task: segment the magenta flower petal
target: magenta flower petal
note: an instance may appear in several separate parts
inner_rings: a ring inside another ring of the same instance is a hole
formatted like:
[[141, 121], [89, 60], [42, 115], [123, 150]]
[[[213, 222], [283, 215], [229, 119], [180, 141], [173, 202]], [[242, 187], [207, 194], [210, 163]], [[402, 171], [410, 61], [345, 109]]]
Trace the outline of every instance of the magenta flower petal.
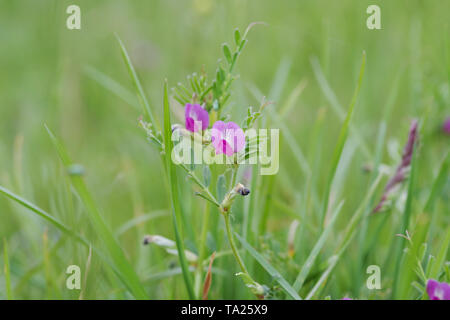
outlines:
[[428, 295], [431, 300], [437, 300], [435, 299], [434, 298], [434, 293], [436, 289], [439, 284], [438, 282], [432, 279], [429, 279], [427, 283], [427, 288], [426, 288]]
[[441, 286], [443, 288], [444, 294], [444, 300], [450, 300], [450, 284], [446, 283], [442, 283]]
[[429, 279], [427, 283], [427, 287], [426, 290], [431, 301], [432, 300], [450, 300], [450, 285], [444, 282], [441, 283], [435, 280], [431, 279]]
[[201, 130], [205, 130], [209, 125], [209, 113], [198, 104], [185, 104], [185, 123], [186, 129], [192, 132], [197, 132]]
[[235, 153], [239, 152], [244, 148], [245, 144], [245, 135], [242, 129], [234, 122], [230, 122], [216, 121], [212, 127], [211, 136], [212, 144], [216, 150], [216, 154], [224, 153], [228, 156], [232, 156], [234, 152]]
[[442, 129], [444, 133], [450, 135], [450, 117], [448, 118], [444, 121], [444, 123]]
[[233, 154], [233, 149], [227, 141], [222, 139], [219, 143], [216, 149], [216, 154], [224, 153], [225, 154], [228, 156], [232, 156]]

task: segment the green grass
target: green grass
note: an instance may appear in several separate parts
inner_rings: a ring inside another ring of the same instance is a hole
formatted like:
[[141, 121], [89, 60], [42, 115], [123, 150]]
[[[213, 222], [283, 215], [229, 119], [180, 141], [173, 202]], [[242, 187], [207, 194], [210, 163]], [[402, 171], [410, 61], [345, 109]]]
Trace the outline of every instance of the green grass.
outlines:
[[[215, 251], [208, 299], [255, 299], [253, 287], [263, 288], [268, 299], [340, 299], [346, 296], [357, 299], [428, 299], [425, 289], [428, 278], [449, 282], [450, 136], [442, 134], [442, 123], [450, 114], [449, 2], [436, 1], [389, 1], [380, 3], [383, 30], [368, 30], [365, 25], [367, 1], [214, 1], [210, 0], [131, 2], [78, 0], [82, 13], [82, 30], [70, 31], [65, 28], [66, 8], [72, 2], [51, 0], [44, 2], [30, 2], [26, 7], [15, 1], [1, 3], [0, 98], [0, 234], [3, 243], [0, 258], [0, 299], [200, 299], [211, 256]], [[259, 166], [241, 166], [237, 171], [220, 166], [175, 166], [171, 161], [171, 124], [184, 124], [183, 108], [179, 105], [194, 91], [219, 98], [220, 112], [210, 114], [211, 119], [224, 116], [241, 125], [251, 105], [256, 112], [264, 97], [271, 102], [254, 124], [255, 128], [280, 128], [280, 171], [274, 176], [259, 176]], [[371, 214], [401, 157], [411, 120], [419, 119], [420, 129], [411, 170], [386, 212]], [[225, 220], [220, 206], [233, 184], [245, 180], [252, 193], [246, 197], [236, 197]], [[176, 242], [176, 254], [170, 254], [162, 247], [141, 244], [145, 235], [160, 235]], [[67, 290], [65, 269], [74, 263], [82, 270], [82, 290]], [[369, 290], [366, 285], [368, 265], [381, 267], [381, 290]], [[202, 75], [220, 82], [218, 87], [204, 87]], [[253, 21], [264, 21], [266, 25], [254, 25], [248, 33], [245, 28]], [[197, 262], [188, 260], [187, 251], [197, 254]], [[287, 236], [295, 219], [299, 225]], [[396, 235], [409, 233], [410, 239]]]
[[13, 295], [12, 291], [11, 282], [10, 268], [9, 259], [8, 253], [6, 240], [4, 240], [4, 247], [3, 245], [4, 253], [4, 270], [6, 298], [9, 300], [13, 300]]
[[164, 148], [165, 167], [167, 171], [167, 174], [170, 187], [170, 193], [172, 212], [172, 219], [180, 264], [183, 272], [184, 279], [188, 293], [190, 299], [195, 299], [195, 295], [191, 276], [189, 273], [187, 261], [185, 254], [183, 239], [180, 226], [179, 224], [181, 220], [181, 208], [178, 190], [178, 181], [176, 173], [176, 168], [172, 161], [171, 157], [173, 146], [171, 138], [172, 128], [171, 130], [170, 110], [168, 94], [167, 81], [164, 86], [164, 99], [163, 103], [164, 109], [164, 142], [165, 150]]

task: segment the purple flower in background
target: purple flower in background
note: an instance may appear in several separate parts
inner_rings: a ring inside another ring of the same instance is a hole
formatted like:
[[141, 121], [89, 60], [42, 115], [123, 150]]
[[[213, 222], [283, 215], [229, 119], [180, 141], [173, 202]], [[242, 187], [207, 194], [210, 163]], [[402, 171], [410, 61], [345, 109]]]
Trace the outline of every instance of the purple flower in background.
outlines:
[[347, 297], [345, 297], [340, 300], [352, 300], [354, 299]]
[[442, 129], [444, 133], [450, 135], [450, 117], [448, 117], [444, 122]]
[[197, 132], [201, 130], [205, 130], [209, 125], [209, 113], [198, 104], [185, 104], [185, 123], [186, 129], [192, 132]]
[[431, 279], [429, 279], [427, 283], [427, 287], [426, 290], [431, 301], [432, 300], [450, 300], [450, 285], [444, 282], [439, 282], [435, 280]]
[[405, 180], [407, 173], [410, 168], [410, 165], [414, 149], [415, 144], [418, 136], [417, 131], [418, 124], [417, 120], [413, 120], [410, 128], [409, 133], [408, 140], [405, 146], [402, 156], [402, 160], [399, 166], [398, 166], [394, 175], [388, 182], [385, 188], [381, 199], [378, 204], [373, 211], [375, 213], [381, 210], [386, 201], [393, 191], [395, 187]]
[[228, 122], [218, 121], [213, 124], [212, 131], [211, 130], [212, 144], [216, 150], [216, 154], [224, 153], [228, 156], [232, 156], [233, 154], [238, 152], [244, 148], [245, 144], [245, 136], [243, 131], [237, 124], [233, 122]]

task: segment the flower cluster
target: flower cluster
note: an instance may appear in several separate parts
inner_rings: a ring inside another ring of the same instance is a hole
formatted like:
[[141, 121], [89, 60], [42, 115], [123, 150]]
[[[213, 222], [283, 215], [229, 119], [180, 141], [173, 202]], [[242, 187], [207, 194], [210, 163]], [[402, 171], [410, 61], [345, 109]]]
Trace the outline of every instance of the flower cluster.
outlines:
[[[228, 157], [240, 151], [245, 147], [245, 135], [243, 130], [234, 122], [224, 122], [219, 120], [212, 125], [211, 136], [211, 143], [215, 150], [216, 154], [226, 154]], [[185, 106], [185, 129], [193, 133], [201, 132], [209, 127], [209, 119], [210, 119], [208, 111], [198, 104], [193, 104], [187, 103]]]

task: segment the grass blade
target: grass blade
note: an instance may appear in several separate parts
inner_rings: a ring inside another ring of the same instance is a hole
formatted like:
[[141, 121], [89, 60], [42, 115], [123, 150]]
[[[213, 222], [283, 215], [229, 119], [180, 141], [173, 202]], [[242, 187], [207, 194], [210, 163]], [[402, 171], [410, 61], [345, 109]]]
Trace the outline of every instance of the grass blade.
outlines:
[[66, 234], [72, 237], [87, 247], [89, 247], [89, 242], [76, 233], [72, 230], [43, 210], [25, 199], [17, 195], [4, 187], [0, 186], [0, 193], [4, 194], [7, 197], [11, 199], [40, 216], [41, 217], [52, 224], [61, 231]]
[[148, 101], [145, 95], [143, 88], [135, 70], [132, 64], [131, 60], [125, 47], [123, 43], [120, 38], [116, 35], [117, 40], [120, 46], [123, 58], [125, 62], [129, 73], [136, 91], [139, 101], [140, 105], [141, 105], [146, 118], [149, 119], [154, 126], [157, 124], [153, 115]]
[[191, 276], [189, 272], [189, 268], [185, 254], [183, 239], [181, 235], [181, 230], [179, 226], [179, 221], [181, 217], [181, 209], [178, 192], [178, 185], [175, 165], [171, 160], [171, 156], [173, 147], [173, 143], [171, 139], [172, 129], [171, 130], [170, 110], [168, 94], [167, 82], [164, 83], [164, 99], [163, 103], [164, 111], [164, 134], [165, 156], [165, 164], [167, 172], [167, 175], [170, 187], [170, 196], [172, 204], [172, 218], [178, 254], [180, 264], [183, 272], [183, 276], [190, 299], [195, 299], [194, 287], [193, 286]]
[[[91, 248], [91, 244], [84, 238], [69, 228], [45, 211], [32, 203], [1, 186], [0, 187], [0, 193], [11, 199], [19, 204], [24, 207], [28, 209], [53, 225], [58, 229], [78, 242], [83, 245], [87, 248]], [[119, 271], [105, 255], [94, 247], [92, 247], [94, 251], [100, 259], [106, 263], [115, 273], [124, 284], [127, 287], [127, 282]], [[34, 270], [38, 270], [41, 266], [40, 264], [36, 269], [31, 269]], [[21, 286], [22, 282], [18, 284]], [[33, 270], [31, 274], [35, 272]]]
[[[313, 57], [311, 60], [311, 64], [313, 69], [314, 74], [319, 85], [326, 98], [337, 115], [341, 120], [345, 120], [345, 113], [335, 94], [328, 83], [322, 70], [319, 62], [317, 58]], [[373, 158], [365, 140], [362, 139], [363, 135], [354, 127], [350, 125], [350, 129], [355, 137], [356, 140], [360, 145], [367, 159], [371, 159]], [[363, 57], [365, 60], [365, 52]]]
[[86, 75], [95, 81], [107, 90], [114, 94], [128, 104], [134, 107], [139, 109], [139, 106], [137, 102], [134, 94], [124, 87], [119, 83], [107, 75], [96, 69], [90, 66], [85, 66], [84, 71]]
[[13, 298], [12, 290], [11, 285], [10, 269], [8, 252], [7, 249], [7, 243], [5, 238], [4, 241], [4, 266], [5, 280], [6, 292], [6, 296], [8, 300], [12, 300]]
[[280, 285], [290, 297], [296, 300], [301, 300], [301, 298], [296, 291], [278, 271], [260, 254], [246, 241], [235, 232], [236, 237], [240, 241], [242, 245], [252, 256]]
[[[450, 152], [448, 152], [444, 159], [438, 174], [434, 181], [432, 189], [424, 209], [424, 213], [432, 215], [432, 219], [434, 219], [435, 215], [433, 212], [435, 201], [438, 196], [442, 190], [448, 178], [448, 174], [450, 166]], [[442, 267], [445, 261], [450, 243], [450, 230], [448, 227], [446, 231], [446, 236], [444, 240], [441, 245], [440, 249], [432, 266], [427, 276], [435, 279], [437, 278]], [[430, 230], [428, 230], [428, 238], [433, 232]]]
[[168, 215], [168, 210], [163, 209], [161, 210], [156, 210], [150, 213], [142, 215], [140, 215], [126, 222], [118, 228], [115, 232], [116, 236], [122, 235], [123, 234], [129, 230], [137, 226], [153, 219], [154, 219]]
[[280, 117], [285, 119], [290, 112], [296, 104], [296, 103], [300, 96], [303, 92], [307, 85], [307, 83], [306, 79], [302, 79], [300, 82], [294, 89], [289, 96], [286, 103], [284, 105], [280, 110]]
[[370, 204], [370, 200], [373, 196], [376, 189], [381, 179], [381, 174], [379, 173], [377, 177], [374, 181], [370, 187], [363, 200], [356, 211], [349, 223], [348, 226], [344, 232], [342, 239], [336, 248], [335, 253], [329, 258], [328, 263], [328, 267], [322, 274], [318, 281], [311, 291], [307, 295], [306, 299], [311, 299], [316, 292], [327, 279], [343, 254], [358, 230], [357, 227], [364, 213], [367, 209]]
[[[358, 294], [363, 282], [363, 275], [361, 270], [365, 269], [364, 268], [364, 261], [366, 254], [366, 252], [370, 252], [372, 250], [372, 246], [376, 244], [376, 237], [373, 237], [371, 244], [366, 248], [365, 238], [369, 227], [369, 220], [368, 218], [371, 211], [368, 209], [363, 218], [359, 232], [359, 240], [358, 238], [359, 248], [357, 258], [354, 286], [354, 292]], [[373, 167], [374, 169], [371, 175], [370, 180], [371, 181], [376, 178], [376, 174], [379, 170], [380, 165], [383, 152], [383, 147], [385, 142], [386, 128], [386, 122], [382, 121], [379, 126], [375, 155], [374, 165]], [[373, 199], [370, 200], [370, 207], [374, 206], [373, 205]]]
[[276, 102], [279, 100], [283, 92], [291, 67], [291, 61], [287, 58], [283, 58], [280, 64], [277, 69], [275, 76], [270, 89], [269, 95], [269, 99], [273, 100]]
[[331, 188], [342, 153], [346, 141], [348, 136], [348, 133], [351, 121], [362, 82], [365, 67], [366, 55], [363, 51], [362, 61], [359, 74], [357, 85], [352, 98], [348, 112], [338, 138], [338, 141], [333, 153], [330, 170], [326, 187], [325, 196], [321, 213], [321, 228], [324, 221], [325, 215], [328, 209], [329, 198], [331, 192]]
[[[410, 172], [406, 203], [402, 217], [402, 222], [401, 228], [398, 233], [404, 235], [408, 230], [412, 213], [412, 202], [415, 183], [415, 175], [417, 168], [417, 154], [416, 149], [418, 148], [414, 145], [413, 147]], [[399, 287], [402, 277], [400, 277], [401, 268], [404, 252], [405, 242], [398, 242], [395, 253], [396, 264], [395, 269], [394, 281], [393, 290], [393, 297], [397, 297], [399, 293], [400, 288]], [[403, 292], [403, 286], [401, 290]]]
[[433, 279], [438, 279], [438, 278], [440, 271], [443, 267], [446, 260], [447, 255], [450, 243], [450, 228], [447, 228], [445, 234], [446, 234], [445, 238], [442, 243], [438, 253], [428, 275], [427, 274], [428, 278]]
[[424, 208], [423, 212], [431, 215], [432, 219], [429, 229], [428, 234], [429, 241], [432, 234], [433, 234], [434, 222], [436, 218], [436, 215], [434, 211], [435, 204], [436, 200], [441, 192], [445, 185], [449, 175], [450, 163], [450, 152], [447, 153], [441, 166], [438, 174], [434, 181], [430, 194]]
[[[442, 175], [446, 175], [447, 165], [445, 160], [440, 169], [439, 173], [433, 184], [432, 190], [426, 203], [423, 213], [418, 216], [414, 224], [414, 230], [411, 232], [412, 238], [406, 254], [402, 249], [401, 256], [398, 257], [400, 265], [399, 270], [402, 270], [396, 276], [400, 277], [396, 281], [395, 286], [396, 290], [394, 298], [399, 299], [408, 299], [413, 288], [412, 284], [417, 276], [417, 270], [419, 270], [420, 280], [425, 281], [428, 279], [438, 279], [441, 270], [445, 262], [450, 242], [450, 229], [447, 228], [445, 237], [443, 241], [436, 257], [428, 263], [426, 272], [422, 269], [421, 260], [422, 255], [419, 252], [426, 240], [430, 225], [430, 221], [433, 217], [432, 212], [435, 197], [439, 193], [442, 186]], [[422, 300], [426, 298], [423, 290]], [[412, 205], [407, 202], [407, 207]], [[407, 214], [406, 209], [404, 214]], [[411, 211], [410, 207], [408, 210]]]
[[307, 295], [305, 299], [306, 300], [310, 300], [322, 286], [329, 276], [339, 260], [340, 256], [338, 255], [334, 255], [329, 258], [329, 264], [327, 268], [322, 274], [317, 282], [311, 290]]
[[82, 288], [79, 296], [79, 300], [84, 300], [85, 290], [87, 286], [87, 281], [90, 268], [91, 264], [92, 254], [92, 246], [90, 246], [88, 255], [85, 267], [85, 270], [83, 282], [83, 288]]
[[336, 208], [331, 219], [319, 238], [305, 262], [304, 265], [298, 275], [293, 287], [297, 292], [300, 290], [310, 271], [314, 263], [314, 262], [323, 246], [328, 238], [333, 228], [334, 224], [338, 217], [343, 205], [343, 201], [336, 207]]
[[[394, 279], [396, 287], [395, 297], [404, 300], [411, 296], [411, 293], [414, 288], [412, 284], [416, 279], [418, 275], [418, 270], [420, 270], [422, 281], [425, 281], [425, 276], [419, 258], [420, 252], [426, 236], [428, 225], [429, 217], [425, 215], [420, 215], [415, 223], [415, 227], [412, 231], [412, 239], [406, 243], [410, 245], [403, 251], [402, 249], [402, 256], [398, 257], [400, 260], [400, 268], [401, 272], [397, 275], [399, 279]], [[406, 239], [401, 239], [405, 242]]]
[[[77, 192], [81, 200], [85, 207], [88, 216], [96, 232], [104, 242], [110, 257], [116, 268], [125, 281], [125, 284], [136, 299], [147, 299], [148, 296], [137, 275], [131, 266], [117, 240], [113, 235], [112, 231], [107, 226], [93, 198], [89, 192], [81, 176], [79, 175], [70, 175], [70, 179], [73, 186]], [[67, 152], [62, 144], [47, 126], [45, 127], [63, 163], [66, 168], [70, 167], [73, 163], [69, 157]]]

